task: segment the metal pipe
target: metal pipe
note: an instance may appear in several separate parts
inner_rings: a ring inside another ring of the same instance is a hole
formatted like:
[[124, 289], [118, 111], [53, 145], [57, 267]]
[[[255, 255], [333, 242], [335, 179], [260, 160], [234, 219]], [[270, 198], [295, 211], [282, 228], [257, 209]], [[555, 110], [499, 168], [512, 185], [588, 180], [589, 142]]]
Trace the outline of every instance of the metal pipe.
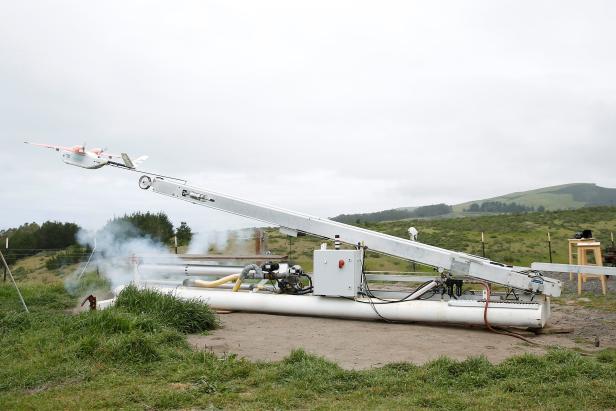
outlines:
[[437, 279], [440, 277], [432, 276], [423, 276], [403, 275], [381, 274], [367, 274], [366, 272], [365, 276], [367, 281], [374, 281], [397, 282], [419, 282], [421, 283]]
[[164, 265], [152, 264], [144, 264], [139, 266], [140, 272], [144, 273], [167, 274], [176, 274], [190, 276], [218, 276], [222, 277], [239, 273], [243, 270], [244, 266], [226, 266], [204, 265], [174, 265], [168, 264]]
[[[233, 288], [233, 292], [238, 292], [242, 283], [247, 277], [254, 278], [263, 278], [263, 273], [261, 269], [258, 265], [254, 264], [250, 264], [245, 266], [238, 277], [237, 276], [236, 282]], [[255, 274], [250, 274], [253, 273]]]
[[110, 307], [114, 305], [116, 301], [116, 300], [114, 297], [113, 299], [103, 300], [98, 300], [97, 302], [96, 309], [99, 310], [105, 309]]
[[438, 285], [438, 282], [434, 281], [417, 290], [410, 296], [406, 299], [408, 301], [415, 300], [424, 294], [431, 290]]
[[[434, 301], [430, 300], [417, 300], [388, 304], [374, 304], [377, 314], [367, 299], [354, 300], [341, 298], [306, 295], [302, 296], [279, 294], [244, 292], [230, 292], [224, 290], [181, 287], [153, 287], [164, 293], [170, 293], [181, 299], [198, 299], [215, 309], [278, 314], [372, 320], [378, 320], [381, 316], [389, 320], [400, 322], [419, 322], [452, 323], [478, 325], [484, 325], [484, 302], [471, 300]], [[539, 298], [536, 302], [528, 303], [490, 302], [488, 317], [490, 323], [494, 326], [507, 326], [527, 328], [543, 328], [549, 316], [549, 303]]]
[[556, 264], [558, 263], [553, 264], [547, 263], [533, 262], [531, 265], [531, 269], [545, 271], [567, 273], [567, 272], [579, 274], [605, 275], [608, 276], [616, 276], [616, 267], [601, 266], [593, 265]]

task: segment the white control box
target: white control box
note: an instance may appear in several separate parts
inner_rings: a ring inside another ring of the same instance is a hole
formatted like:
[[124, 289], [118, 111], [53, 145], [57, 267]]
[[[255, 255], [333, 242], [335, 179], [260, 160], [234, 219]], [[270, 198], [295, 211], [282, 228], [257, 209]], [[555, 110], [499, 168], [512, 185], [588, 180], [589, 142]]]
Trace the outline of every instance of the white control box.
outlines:
[[362, 254], [361, 250], [315, 250], [314, 253], [313, 292], [314, 295], [331, 296], [355, 297], [361, 289], [362, 277]]

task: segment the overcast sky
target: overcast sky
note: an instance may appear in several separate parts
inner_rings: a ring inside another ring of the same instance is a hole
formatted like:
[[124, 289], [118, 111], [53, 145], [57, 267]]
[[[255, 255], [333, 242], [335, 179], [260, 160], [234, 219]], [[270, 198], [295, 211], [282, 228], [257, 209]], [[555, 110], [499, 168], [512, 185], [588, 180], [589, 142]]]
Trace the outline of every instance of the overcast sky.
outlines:
[[194, 185], [325, 217], [341, 214], [445, 202], [450, 204], [522, 190], [572, 182], [592, 182], [616, 188], [616, 2], [612, 1], [207, 1], [4, 1], [0, 2], [0, 228], [49, 219], [72, 221], [94, 229], [114, 215], [140, 210], [166, 211], [176, 223], [184, 219], [197, 230], [249, 225], [249, 222], [137, 189], [138, 174], [113, 169], [87, 170], [63, 165], [57, 153], [24, 145], [23, 140], [69, 145], [107, 146], [111, 151], [150, 156], [143, 168], [188, 179]]

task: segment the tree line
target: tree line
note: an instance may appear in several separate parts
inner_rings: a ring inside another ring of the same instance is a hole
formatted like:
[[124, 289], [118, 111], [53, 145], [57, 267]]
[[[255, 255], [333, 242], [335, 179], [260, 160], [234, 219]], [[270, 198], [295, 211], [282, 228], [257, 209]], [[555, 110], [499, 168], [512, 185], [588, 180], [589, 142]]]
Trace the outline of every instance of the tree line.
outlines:
[[513, 202], [509, 203], [506, 203], [498, 201], [487, 201], [480, 204], [476, 203], [472, 203], [468, 208], [463, 211], [473, 213], [477, 212], [494, 213], [521, 213], [532, 212], [536, 211], [541, 212], [545, 211], [545, 206], [538, 206], [535, 210], [535, 207], [531, 206], [527, 206]]
[[332, 220], [349, 224], [374, 223], [372, 222], [392, 221], [415, 218], [435, 217], [448, 214], [452, 212], [452, 206], [443, 203], [418, 207], [414, 209], [394, 209], [381, 211], [372, 213], [356, 214], [343, 214], [333, 218]]
[[9, 248], [3, 252], [8, 263], [13, 263], [19, 259], [33, 255], [37, 253], [42, 249], [63, 249], [77, 243], [75, 238], [80, 227], [76, 224], [72, 223], [65, 223], [54, 221], [47, 221], [41, 225], [34, 223], [26, 223], [16, 228], [0, 231], [1, 246], [4, 248], [8, 237], [9, 241]]
[[130, 237], [148, 237], [155, 241], [165, 244], [171, 245], [172, 238], [177, 235], [178, 246], [188, 245], [192, 238], [192, 231], [186, 222], [182, 222], [176, 230], [165, 212], [152, 213], [148, 212], [144, 213], [138, 212], [130, 214], [126, 214], [122, 217], [116, 217], [107, 223], [103, 230], [113, 229], [120, 226], [128, 226], [130, 230], [125, 234]]
[[[51, 221], [46, 221], [41, 225], [34, 223], [26, 223], [18, 227], [0, 231], [0, 243], [8, 263], [11, 264], [22, 258], [34, 255], [44, 250], [61, 250], [69, 248], [74, 252], [78, 249], [82, 252], [89, 252], [89, 249], [79, 249], [77, 235], [81, 227], [74, 223]], [[172, 245], [174, 236], [177, 236], [179, 246], [188, 245], [192, 238], [192, 231], [186, 222], [181, 222], [180, 227], [175, 228], [165, 213], [136, 212], [119, 217], [115, 217], [107, 222], [103, 230], [116, 228], [121, 226], [125, 228], [128, 235], [135, 237], [148, 237], [163, 244]], [[4, 250], [7, 237], [9, 241], [9, 250]]]

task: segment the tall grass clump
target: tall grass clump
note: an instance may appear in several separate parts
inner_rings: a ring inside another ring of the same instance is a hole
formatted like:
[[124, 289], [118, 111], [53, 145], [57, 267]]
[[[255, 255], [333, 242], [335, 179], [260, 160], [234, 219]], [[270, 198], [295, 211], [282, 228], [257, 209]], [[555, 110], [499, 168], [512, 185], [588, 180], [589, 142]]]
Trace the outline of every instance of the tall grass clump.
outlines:
[[160, 322], [183, 333], [199, 333], [217, 328], [218, 324], [217, 318], [210, 308], [202, 302], [196, 299], [186, 300], [182, 300], [170, 294], [164, 294], [157, 290], [143, 289], [130, 285], [123, 289], [118, 296], [116, 300], [116, 307], [135, 314], [146, 314], [155, 318]]

